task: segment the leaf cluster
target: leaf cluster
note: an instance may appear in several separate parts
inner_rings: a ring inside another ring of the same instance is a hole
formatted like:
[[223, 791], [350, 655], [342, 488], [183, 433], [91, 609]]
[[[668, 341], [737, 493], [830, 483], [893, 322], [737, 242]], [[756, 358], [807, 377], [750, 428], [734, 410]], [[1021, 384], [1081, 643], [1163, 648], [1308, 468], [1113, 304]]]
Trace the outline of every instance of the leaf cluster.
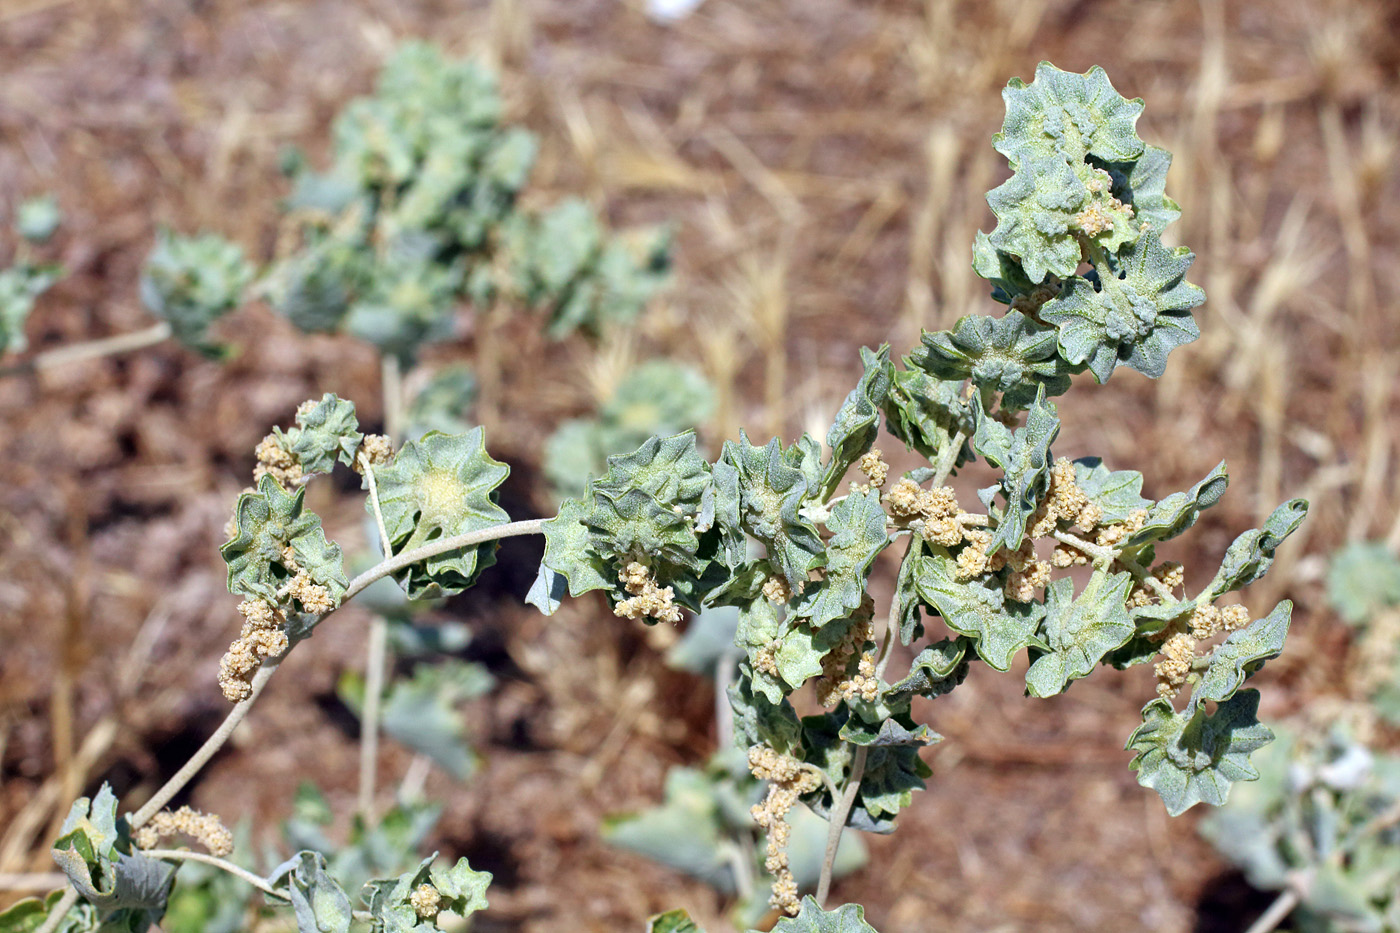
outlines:
[[300, 246], [279, 261], [265, 289], [274, 307], [305, 331], [347, 331], [375, 345], [382, 354], [410, 362], [422, 344], [451, 336], [454, 309], [465, 302], [481, 310], [498, 303], [533, 308], [547, 315], [549, 332], [557, 337], [578, 328], [597, 330], [605, 320], [631, 320], [665, 281], [669, 270], [669, 238], [659, 231], [612, 234], [585, 203], [569, 200], [542, 212], [524, 210], [519, 203], [535, 158], [537, 142], [531, 134], [506, 122], [496, 76], [477, 62], [448, 60], [430, 44], [414, 42], [403, 45], [385, 65], [374, 94], [351, 102], [335, 121], [331, 165], [323, 174], [309, 170], [300, 158], [291, 159], [295, 185], [287, 204], [289, 226], [299, 234]]

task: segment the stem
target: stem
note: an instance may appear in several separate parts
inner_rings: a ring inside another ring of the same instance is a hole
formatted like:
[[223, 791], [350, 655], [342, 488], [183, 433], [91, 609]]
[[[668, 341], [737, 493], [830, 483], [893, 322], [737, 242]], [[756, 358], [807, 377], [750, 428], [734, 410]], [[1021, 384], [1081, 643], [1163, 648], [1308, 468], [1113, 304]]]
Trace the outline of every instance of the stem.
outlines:
[[833, 800], [833, 809], [830, 814], [830, 827], [816, 895], [819, 906], [824, 906], [830, 889], [833, 868], [841, 837], [848, 817], [859, 789], [865, 768], [869, 747], [863, 745], [857, 747], [844, 792], [839, 802]]
[[1098, 545], [1067, 532], [1055, 531], [1051, 537], [1092, 557], [1096, 564], [1101, 564], [1106, 567], [1116, 561], [1133, 575], [1136, 580], [1146, 586], [1167, 603], [1175, 603], [1179, 601], [1169, 588], [1133, 559], [1123, 556], [1121, 552], [1110, 547]]
[[270, 658], [256, 671], [250, 682], [250, 695], [238, 702], [211, 736], [200, 748], [129, 820], [129, 826], [133, 830], [140, 828], [165, 806], [202, 768], [223, 746], [246, 715], [285, 656], [278, 658]]
[[142, 349], [163, 342], [172, 336], [171, 325], [165, 321], [147, 328], [110, 337], [63, 346], [37, 354], [29, 359], [0, 368], [0, 377], [27, 372], [41, 372], [66, 364], [110, 356]]
[[942, 485], [956, 464], [958, 455], [967, 438], [966, 432], [959, 430], [952, 438], [947, 447], [940, 451], [938, 459], [933, 466], [935, 472], [930, 483], [930, 487], [937, 487]]
[[[883, 635], [876, 662], [876, 674], [877, 680], [882, 680], [891, 656], [894, 639], [894, 633], [897, 628], [902, 608], [899, 591], [897, 587], [892, 597]], [[904, 559], [907, 559], [909, 549], [912, 547], [913, 537], [906, 542]]]
[[[156, 793], [129, 821], [132, 829], [140, 828], [165, 806], [223, 746], [259, 696], [265, 685], [286, 655], [265, 661], [252, 678], [250, 695], [235, 705], [214, 733], [185, 765], [160, 788]], [[376, 581], [414, 563], [444, 552], [507, 537], [539, 533], [547, 519], [536, 519], [494, 526], [490, 528], [437, 540], [421, 547], [385, 560], [356, 577], [347, 588], [342, 604]]]
[[54, 933], [62, 922], [64, 917], [79, 900], [79, 893], [70, 886], [39, 928], [34, 933]]
[[342, 599], [342, 604], [378, 580], [418, 562], [442, 553], [508, 537], [542, 533], [543, 524], [553, 519], [535, 519], [514, 522], [436, 540], [388, 559], [364, 572], [352, 580]]
[[202, 852], [186, 850], [158, 849], [140, 850], [146, 857], [172, 861], [193, 861], [214, 866], [235, 876], [269, 896], [285, 901], [289, 900], [288, 895], [275, 889], [263, 878], [227, 860]]
[[381, 390], [384, 408], [385, 433], [389, 436], [391, 443], [397, 444], [402, 440], [403, 428], [402, 424], [404, 407], [402, 375], [398, 359], [390, 354], [381, 358]]
[[0, 890], [11, 891], [54, 890], [68, 883], [68, 877], [60, 872], [22, 872], [18, 873], [6, 872], [0, 872]]
[[1282, 892], [1263, 914], [1247, 929], [1246, 933], [1270, 933], [1297, 907], [1300, 901], [1300, 896], [1296, 890], [1290, 887]]
[[368, 825], [373, 823], [373, 802], [376, 779], [380, 724], [380, 708], [386, 672], [388, 623], [382, 616], [376, 615], [371, 622], [365, 672], [365, 695], [361, 715], [361, 729], [358, 810]]

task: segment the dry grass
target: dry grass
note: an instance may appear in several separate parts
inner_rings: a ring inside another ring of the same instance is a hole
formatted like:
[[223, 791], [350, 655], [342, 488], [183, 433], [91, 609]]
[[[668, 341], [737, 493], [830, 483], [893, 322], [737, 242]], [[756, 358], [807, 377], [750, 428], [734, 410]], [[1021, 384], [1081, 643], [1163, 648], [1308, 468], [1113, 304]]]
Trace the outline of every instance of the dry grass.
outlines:
[[[1000, 125], [999, 87], [1046, 57], [1069, 69], [1103, 63], [1121, 92], [1147, 99], [1141, 135], [1177, 154], [1168, 186], [1185, 211], [1175, 235], [1199, 254], [1192, 278], [1208, 290], [1200, 342], [1177, 352], [1163, 381], [1116, 375], [1110, 390], [1066, 396], [1059, 455], [1103, 454], [1113, 466], [1142, 469], [1149, 495], [1184, 487], [1227, 458], [1236, 488], [1195, 530], [1188, 563], [1206, 576], [1233, 535], [1294, 494], [1314, 499], [1312, 517], [1249, 603], [1258, 612], [1285, 595], [1299, 602], [1292, 653], [1266, 694], [1277, 711], [1325, 701], [1343, 644], [1318, 597], [1323, 558], [1343, 540], [1381, 536], [1400, 548], [1397, 288], [1396, 13], [1382, 1], [1159, 4], [949, 0], [759, 4], [713, 0], [673, 28], [648, 23], [635, 5], [555, 0], [204, 3], [17, 0], [0, 8], [0, 204], [54, 188], [70, 219], [57, 247], [74, 274], [45, 303], [30, 332], [39, 347], [137, 329], [147, 323], [134, 299], [136, 273], [156, 223], [220, 229], [264, 257], [275, 247], [276, 155], [289, 142], [323, 157], [328, 120], [400, 38], [417, 35], [506, 64], [510, 108], [543, 136], [538, 178], [551, 192], [584, 193], [619, 223], [670, 221], [678, 230], [679, 289], [638, 336], [583, 355], [541, 343], [531, 322], [507, 322], [501, 343], [531, 365], [502, 367], [509, 430], [492, 451], [528, 468], [548, 427], [607, 394], [633, 353], [663, 352], [700, 361], [720, 388], [719, 429], [790, 435], [833, 411], [856, 373], [858, 344], [910, 347], [922, 327], [942, 327], [989, 302], [969, 266], [972, 233], [991, 224], [981, 193], [1006, 176], [987, 139]], [[0, 498], [0, 873], [48, 869], [41, 833], [71, 793], [106, 773], [151, 773], [163, 742], [211, 712], [212, 668], [234, 623], [214, 551], [226, 501], [242, 484], [253, 443], [303, 398], [329, 390], [358, 400], [373, 419], [378, 375], [372, 356], [341, 341], [302, 338], [255, 307], [229, 326], [244, 355], [219, 369], [172, 348], [0, 384], [0, 463], [8, 479]], [[1059, 704], [1026, 706], [1013, 687], [977, 678], [932, 717], [952, 740], [932, 757], [939, 775], [896, 839], [877, 841], [875, 867], [837, 893], [865, 901], [884, 933], [927, 929], [930, 916], [949, 929], [1191, 929], [1200, 892], [1217, 867], [1185, 821], [1166, 823], [1126, 772], [1118, 745], [1151, 688], [1131, 674], [1078, 688]], [[501, 639], [521, 673], [474, 713], [529, 725], [541, 751], [519, 752], [508, 727], [482, 728], [492, 765], [466, 792], [430, 776], [429, 791], [450, 797], [447, 838], [474, 851], [494, 844], [511, 860], [511, 879], [492, 900], [498, 929], [555, 930], [563, 901], [573, 929], [639, 928], [642, 914], [675, 901], [697, 906], [716, 931], [721, 905], [703, 890], [597, 844], [597, 816], [656, 796], [665, 764], [704, 757], [708, 699], [691, 685], [648, 693], [661, 668], [652, 648], [583, 608], [550, 623], [496, 604], [473, 623]], [[285, 784], [298, 756], [324, 755], [332, 786], [345, 743], [329, 724], [308, 739], [270, 707], [328, 695], [340, 665], [356, 663], [359, 635], [348, 621], [250, 727], [249, 754], [232, 753], [197, 792], [231, 811], [276, 815], [246, 788]], [[160, 615], [134, 694], [108, 646], [128, 643]], [[87, 644], [69, 691], [59, 685], [74, 641]], [[469, 357], [470, 334], [433, 360]]]

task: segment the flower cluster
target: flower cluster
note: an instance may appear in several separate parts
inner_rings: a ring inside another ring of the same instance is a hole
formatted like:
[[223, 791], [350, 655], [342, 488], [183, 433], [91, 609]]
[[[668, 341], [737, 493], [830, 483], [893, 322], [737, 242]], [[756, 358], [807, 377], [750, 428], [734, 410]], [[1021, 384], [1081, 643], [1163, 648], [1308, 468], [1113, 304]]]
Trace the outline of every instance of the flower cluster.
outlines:
[[775, 878], [770, 902], [773, 907], [789, 915], [796, 915], [799, 909], [798, 888], [790, 867], [787, 850], [792, 829], [786, 817], [801, 796], [814, 790], [820, 785], [820, 778], [816, 772], [792, 756], [780, 754], [768, 746], [753, 746], [748, 751], [749, 771], [757, 778], [768, 782], [768, 791], [763, 801], [750, 809], [751, 816], [767, 835], [765, 869]]

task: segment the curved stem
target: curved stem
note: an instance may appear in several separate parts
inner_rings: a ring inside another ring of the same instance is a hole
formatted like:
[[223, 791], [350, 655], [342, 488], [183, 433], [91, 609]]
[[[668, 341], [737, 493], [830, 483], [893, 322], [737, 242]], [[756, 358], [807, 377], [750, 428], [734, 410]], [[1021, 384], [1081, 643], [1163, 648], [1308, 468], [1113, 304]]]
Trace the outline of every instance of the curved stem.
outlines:
[[373, 825], [373, 813], [380, 726], [380, 710], [386, 671], [388, 622], [381, 616], [375, 615], [371, 622], [365, 670], [365, 694], [361, 712], [361, 731], [359, 775], [358, 811], [368, 825]]
[[70, 886], [48, 915], [42, 925], [34, 933], [54, 933], [62, 922], [63, 918], [79, 899], [79, 895], [76, 890]]
[[1179, 601], [1169, 588], [1158, 579], [1148, 570], [1130, 558], [1123, 556], [1119, 550], [1093, 543], [1067, 532], [1055, 531], [1051, 536], [1056, 540], [1088, 555], [1093, 558], [1096, 564], [1101, 564], [1107, 567], [1116, 561], [1133, 575], [1136, 580], [1151, 589], [1153, 593], [1168, 603], [1175, 603]]
[[436, 540], [422, 546], [387, 559], [359, 575], [351, 581], [342, 599], [342, 604], [378, 580], [427, 558], [450, 551], [508, 537], [542, 533], [543, 524], [553, 519], [545, 518], [514, 522]]
[[172, 336], [171, 324], [163, 321], [145, 329], [65, 346], [39, 353], [27, 360], [0, 368], [0, 377], [18, 374], [24, 372], [40, 372], [66, 364], [104, 357], [142, 349], [163, 342]]
[[1300, 902], [1300, 896], [1296, 890], [1290, 887], [1282, 892], [1263, 914], [1247, 929], [1246, 933], [1270, 933], [1287, 917]]
[[844, 792], [839, 802], [833, 800], [833, 809], [830, 814], [830, 827], [815, 900], [823, 907], [830, 890], [833, 869], [843, 830], [862, 781], [869, 749], [863, 745], [857, 747]]
[[[215, 732], [185, 765], [181, 767], [129, 821], [133, 830], [146, 823], [177, 794], [229, 739], [285, 656], [265, 661], [250, 681], [251, 692], [248, 697], [236, 704]], [[357, 576], [346, 590], [342, 604], [379, 579], [416, 562], [444, 552], [507, 537], [539, 533], [547, 518], [510, 523], [438, 540], [424, 546], [386, 560]]]
[[222, 858], [198, 851], [161, 849], [140, 850], [146, 857], [172, 861], [189, 861], [198, 862], [216, 867], [235, 876], [268, 895], [284, 901], [290, 900], [288, 896], [274, 888], [262, 877]]
[[215, 731], [200, 748], [129, 820], [131, 830], [138, 829], [146, 823], [168, 803], [223, 746], [246, 715], [285, 656], [268, 659], [254, 674], [250, 682], [250, 693], [246, 698], [238, 702]]

